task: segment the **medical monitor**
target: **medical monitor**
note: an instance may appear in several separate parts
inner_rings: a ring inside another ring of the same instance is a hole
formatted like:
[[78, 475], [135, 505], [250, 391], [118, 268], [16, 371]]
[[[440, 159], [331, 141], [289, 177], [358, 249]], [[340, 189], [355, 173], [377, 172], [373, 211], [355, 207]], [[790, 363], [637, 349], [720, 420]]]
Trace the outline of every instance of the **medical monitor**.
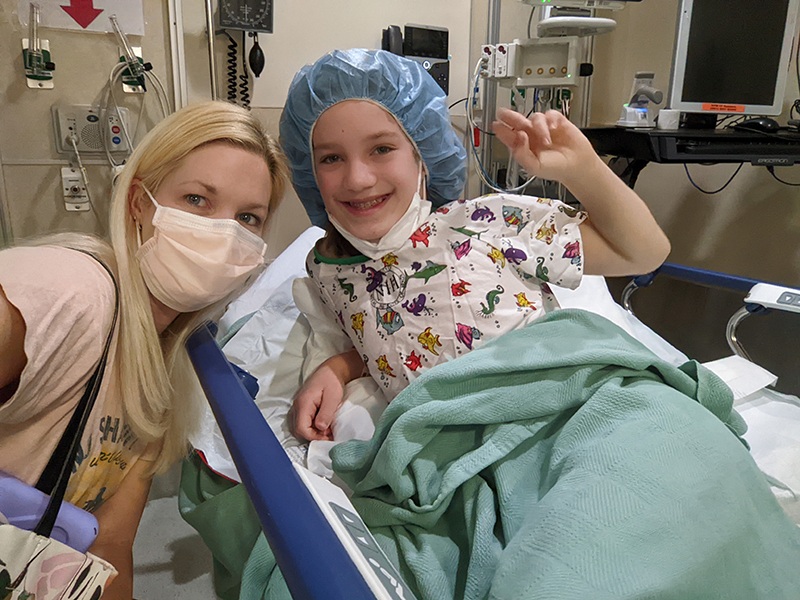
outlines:
[[683, 112], [700, 113], [779, 115], [782, 111], [792, 43], [795, 31], [799, 0], [681, 0], [679, 10], [669, 96], [669, 107]]

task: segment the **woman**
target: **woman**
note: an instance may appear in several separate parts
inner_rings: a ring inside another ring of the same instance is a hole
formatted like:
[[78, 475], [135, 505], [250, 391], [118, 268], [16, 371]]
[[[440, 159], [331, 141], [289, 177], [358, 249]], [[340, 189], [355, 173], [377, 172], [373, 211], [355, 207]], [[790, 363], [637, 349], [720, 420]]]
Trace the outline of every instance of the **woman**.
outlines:
[[263, 267], [266, 246], [263, 240], [267, 224], [285, 189], [287, 171], [282, 153], [249, 112], [228, 103], [210, 102], [185, 107], [156, 126], [137, 147], [120, 177], [113, 196], [110, 217], [111, 245], [92, 237], [73, 234], [56, 236], [0, 252], [0, 468], [31, 485], [35, 484], [73, 412], [98, 361], [111, 324], [115, 294], [112, 281], [98, 259], [114, 272], [119, 290], [120, 315], [100, 392], [86, 427], [65, 499], [95, 514], [101, 531], [89, 551], [112, 563], [120, 574], [106, 591], [107, 598], [132, 598], [132, 545], [153, 476], [186, 454], [188, 436], [197, 424], [198, 407], [190, 392], [193, 375], [184, 346], [185, 337], [201, 322], [214, 314]]

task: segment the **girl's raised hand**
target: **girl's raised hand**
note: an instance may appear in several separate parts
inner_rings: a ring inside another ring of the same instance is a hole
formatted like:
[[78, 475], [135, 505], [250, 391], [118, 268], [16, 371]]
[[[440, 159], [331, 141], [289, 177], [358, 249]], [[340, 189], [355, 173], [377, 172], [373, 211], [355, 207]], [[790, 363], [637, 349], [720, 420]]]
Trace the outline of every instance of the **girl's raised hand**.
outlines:
[[533, 113], [530, 118], [509, 109], [499, 109], [497, 119], [493, 124], [493, 131], [497, 136], [509, 149], [514, 159], [524, 168], [527, 173], [544, 179], [561, 182], [569, 187], [570, 181], [582, 175], [593, 162], [599, 160], [590, 143], [583, 133], [560, 112], [552, 110], [545, 113]]

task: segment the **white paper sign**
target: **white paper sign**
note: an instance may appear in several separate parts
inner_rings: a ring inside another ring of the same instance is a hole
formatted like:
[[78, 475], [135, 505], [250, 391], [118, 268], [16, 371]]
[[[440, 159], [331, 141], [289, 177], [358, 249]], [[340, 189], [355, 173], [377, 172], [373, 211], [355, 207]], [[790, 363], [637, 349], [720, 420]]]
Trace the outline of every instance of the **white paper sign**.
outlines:
[[[40, 13], [39, 27], [108, 33], [113, 31], [109, 16], [116, 15], [119, 26], [126, 35], [143, 36], [145, 32], [143, 6], [143, 0], [36, 0]], [[18, 13], [21, 24], [27, 28], [30, 14], [30, 0], [18, 0]]]

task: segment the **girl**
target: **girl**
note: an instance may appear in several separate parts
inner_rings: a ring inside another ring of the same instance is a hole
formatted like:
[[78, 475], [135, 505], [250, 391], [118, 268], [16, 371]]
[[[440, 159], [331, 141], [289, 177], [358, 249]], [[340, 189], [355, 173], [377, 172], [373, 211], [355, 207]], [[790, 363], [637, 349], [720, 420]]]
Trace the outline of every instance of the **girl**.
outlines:
[[671, 246], [642, 200], [606, 167], [581, 132], [560, 113], [534, 114], [530, 119], [503, 109], [493, 126], [496, 134], [528, 174], [563, 183], [580, 202], [586, 213], [554, 200], [502, 194], [456, 202], [465, 182], [464, 150], [451, 127], [445, 99], [436, 82], [416, 63], [382, 51], [353, 50], [329, 54], [298, 74], [291, 85], [281, 123], [281, 141], [293, 167], [293, 183], [313, 223], [328, 230], [307, 261], [308, 274], [319, 297], [349, 337], [352, 349], [327, 360], [313, 373], [295, 397], [290, 421], [295, 435], [308, 440], [332, 440], [331, 421], [342, 400], [344, 386], [366, 368], [390, 400], [425, 369], [470, 351], [476, 346], [529, 323], [558, 306], [547, 284], [576, 287], [583, 273], [618, 276], [651, 272], [665, 260]]

